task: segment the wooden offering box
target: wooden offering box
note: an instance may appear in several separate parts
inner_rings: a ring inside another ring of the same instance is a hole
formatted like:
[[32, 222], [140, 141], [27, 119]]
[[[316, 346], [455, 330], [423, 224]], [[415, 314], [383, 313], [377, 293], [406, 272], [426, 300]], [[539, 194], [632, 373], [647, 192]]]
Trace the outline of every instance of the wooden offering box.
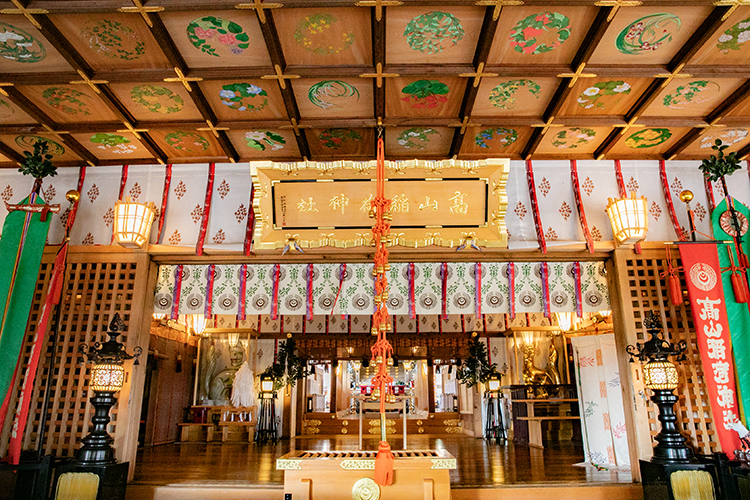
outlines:
[[392, 451], [395, 458], [393, 485], [385, 487], [379, 487], [373, 482], [376, 451], [333, 451], [329, 452], [297, 451], [290, 452], [277, 460], [276, 469], [285, 471], [284, 494], [291, 494], [293, 500], [385, 500], [450, 500], [450, 488], [449, 469], [456, 469], [456, 459], [444, 450], [410, 451]]

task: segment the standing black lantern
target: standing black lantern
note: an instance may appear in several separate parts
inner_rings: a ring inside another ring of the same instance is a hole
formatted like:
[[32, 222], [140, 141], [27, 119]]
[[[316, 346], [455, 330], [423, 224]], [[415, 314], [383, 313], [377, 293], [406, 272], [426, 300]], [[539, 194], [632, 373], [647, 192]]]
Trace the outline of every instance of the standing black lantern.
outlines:
[[[123, 361], [139, 357], [142, 352], [142, 348], [138, 346], [134, 348], [133, 355], [127, 354], [124, 345], [116, 339], [125, 330], [125, 324], [116, 312], [109, 326], [109, 340], [103, 343], [97, 342], [91, 346], [84, 344], [79, 345], [79, 362], [84, 363], [84, 354], [94, 366], [91, 370], [90, 387], [94, 392], [91, 402], [95, 409], [95, 413], [92, 418], [93, 428], [89, 434], [82, 439], [82, 446], [77, 455], [77, 463], [83, 466], [116, 464], [113, 436], [108, 435], [107, 428], [110, 421], [109, 413], [112, 406], [117, 402], [116, 393], [122, 389], [124, 381], [124, 374]], [[137, 358], [134, 364], [138, 364]]]
[[645, 327], [650, 336], [648, 341], [627, 346], [627, 351], [631, 358], [631, 363], [636, 356], [643, 364], [643, 374], [645, 386], [653, 391], [651, 399], [659, 409], [658, 419], [661, 424], [661, 430], [655, 438], [657, 443], [654, 447], [651, 462], [662, 464], [682, 464], [694, 462], [692, 450], [686, 445], [686, 438], [680, 433], [676, 424], [676, 417], [673, 406], [679, 400], [673, 391], [678, 385], [678, 374], [675, 365], [669, 361], [669, 357], [676, 356], [675, 361], [679, 362], [686, 359], [684, 352], [687, 347], [685, 340], [675, 344], [663, 340], [659, 335], [661, 331], [661, 320], [650, 310], [643, 321]]
[[503, 421], [502, 410], [501, 396], [500, 392], [501, 382], [500, 374], [494, 372], [486, 382], [487, 388], [485, 392], [484, 397], [487, 402], [484, 434], [484, 438], [490, 440], [505, 440], [505, 430]]
[[270, 440], [275, 442], [277, 439], [277, 427], [276, 422], [275, 407], [277, 395], [276, 392], [276, 381], [273, 376], [263, 373], [260, 377], [260, 391], [259, 395], [260, 403], [260, 409], [258, 423], [254, 440], [260, 443], [264, 443]]

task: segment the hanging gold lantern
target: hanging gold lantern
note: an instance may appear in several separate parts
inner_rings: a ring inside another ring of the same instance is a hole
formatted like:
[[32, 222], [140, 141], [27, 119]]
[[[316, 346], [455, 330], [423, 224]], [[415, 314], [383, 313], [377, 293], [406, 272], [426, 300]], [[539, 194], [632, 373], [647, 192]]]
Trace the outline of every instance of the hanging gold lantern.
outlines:
[[648, 231], [648, 205], [645, 197], [636, 198], [635, 192], [631, 192], [631, 196], [620, 199], [615, 199], [609, 198], [606, 210], [611, 223], [614, 236], [621, 244], [633, 244], [645, 239]]
[[144, 248], [147, 246], [151, 230], [152, 223], [156, 215], [155, 205], [151, 202], [144, 204], [133, 201], [128, 196], [124, 201], [117, 200], [115, 203], [114, 231], [115, 241], [122, 246], [128, 248]]

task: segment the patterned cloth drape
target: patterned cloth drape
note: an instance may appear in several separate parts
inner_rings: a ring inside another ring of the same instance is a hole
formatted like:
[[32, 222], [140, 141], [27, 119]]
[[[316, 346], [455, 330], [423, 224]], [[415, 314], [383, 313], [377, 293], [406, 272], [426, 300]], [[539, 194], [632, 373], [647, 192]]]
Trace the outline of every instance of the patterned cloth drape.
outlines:
[[630, 468], [630, 462], [618, 364], [613, 333], [604, 335], [572, 337], [572, 341], [576, 370], [576, 382], [578, 387], [585, 460], [596, 466]]
[[[370, 315], [374, 309], [372, 263], [347, 264], [336, 308], [332, 310], [341, 279], [342, 266], [338, 264], [316, 264], [312, 266], [313, 311], [315, 315], [345, 314]], [[211, 311], [215, 314], [238, 314], [240, 300], [245, 300], [247, 315], [266, 315], [271, 313], [273, 297], [272, 264], [246, 265], [246, 293], [240, 298], [240, 264], [215, 265]], [[179, 297], [178, 314], [203, 314], [207, 295], [208, 265], [182, 265], [182, 280], [175, 280], [176, 265], [162, 265], [159, 272], [154, 309], [154, 313], [170, 313], [175, 296]], [[447, 314], [474, 314], [476, 292], [475, 263], [447, 263]], [[281, 264], [280, 269], [278, 313], [282, 315], [301, 315], [305, 309], [309, 268], [307, 264]], [[414, 301], [417, 315], [441, 314], [442, 263], [414, 263], [415, 287]], [[508, 313], [509, 294], [507, 274], [508, 263], [488, 262], [481, 265], [482, 309], [483, 314]], [[535, 313], [543, 311], [541, 264], [537, 263], [515, 262], [516, 275], [514, 297], [517, 313]], [[551, 312], [574, 312], [576, 308], [576, 293], [572, 262], [549, 262], [549, 299]], [[582, 276], [581, 297], [584, 312], [595, 312], [610, 308], [604, 265], [600, 262], [581, 262]], [[388, 307], [391, 314], [409, 316], [408, 263], [392, 263], [389, 274], [390, 290]], [[180, 282], [180, 290], [175, 290], [175, 282]]]

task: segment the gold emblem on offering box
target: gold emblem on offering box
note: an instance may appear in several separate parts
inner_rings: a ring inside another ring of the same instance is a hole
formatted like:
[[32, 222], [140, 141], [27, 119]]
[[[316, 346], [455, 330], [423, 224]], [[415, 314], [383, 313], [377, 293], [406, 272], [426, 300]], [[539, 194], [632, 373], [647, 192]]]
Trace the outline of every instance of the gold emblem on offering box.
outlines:
[[276, 464], [276, 470], [301, 470], [301, 464], [302, 460], [284, 459], [277, 459]]
[[450, 459], [432, 459], [432, 465], [431, 469], [457, 469], [457, 461], [454, 457]]
[[346, 470], [374, 470], [375, 460], [343, 460], [341, 463], [341, 467]]
[[[313, 162], [281, 163], [263, 161], [249, 163], [256, 193], [252, 205], [256, 216], [254, 238], [256, 251], [277, 251], [288, 245], [287, 235], [294, 235], [295, 249], [348, 248], [371, 245], [372, 241], [367, 232], [372, 226], [370, 214], [375, 191], [374, 175], [376, 162], [359, 162], [343, 161], [324, 163]], [[488, 159], [479, 161], [450, 160], [436, 161], [386, 161], [389, 179], [385, 187], [385, 197], [392, 199], [389, 217], [393, 234], [387, 246], [416, 248], [434, 245], [456, 248], [466, 243], [465, 234], [473, 234], [472, 243], [479, 247], [502, 248], [508, 246], [505, 217], [507, 202], [506, 186], [509, 170], [509, 159]]]
[[373, 479], [369, 478], [360, 478], [354, 485], [352, 491], [352, 500], [378, 500], [380, 497], [380, 489]]

